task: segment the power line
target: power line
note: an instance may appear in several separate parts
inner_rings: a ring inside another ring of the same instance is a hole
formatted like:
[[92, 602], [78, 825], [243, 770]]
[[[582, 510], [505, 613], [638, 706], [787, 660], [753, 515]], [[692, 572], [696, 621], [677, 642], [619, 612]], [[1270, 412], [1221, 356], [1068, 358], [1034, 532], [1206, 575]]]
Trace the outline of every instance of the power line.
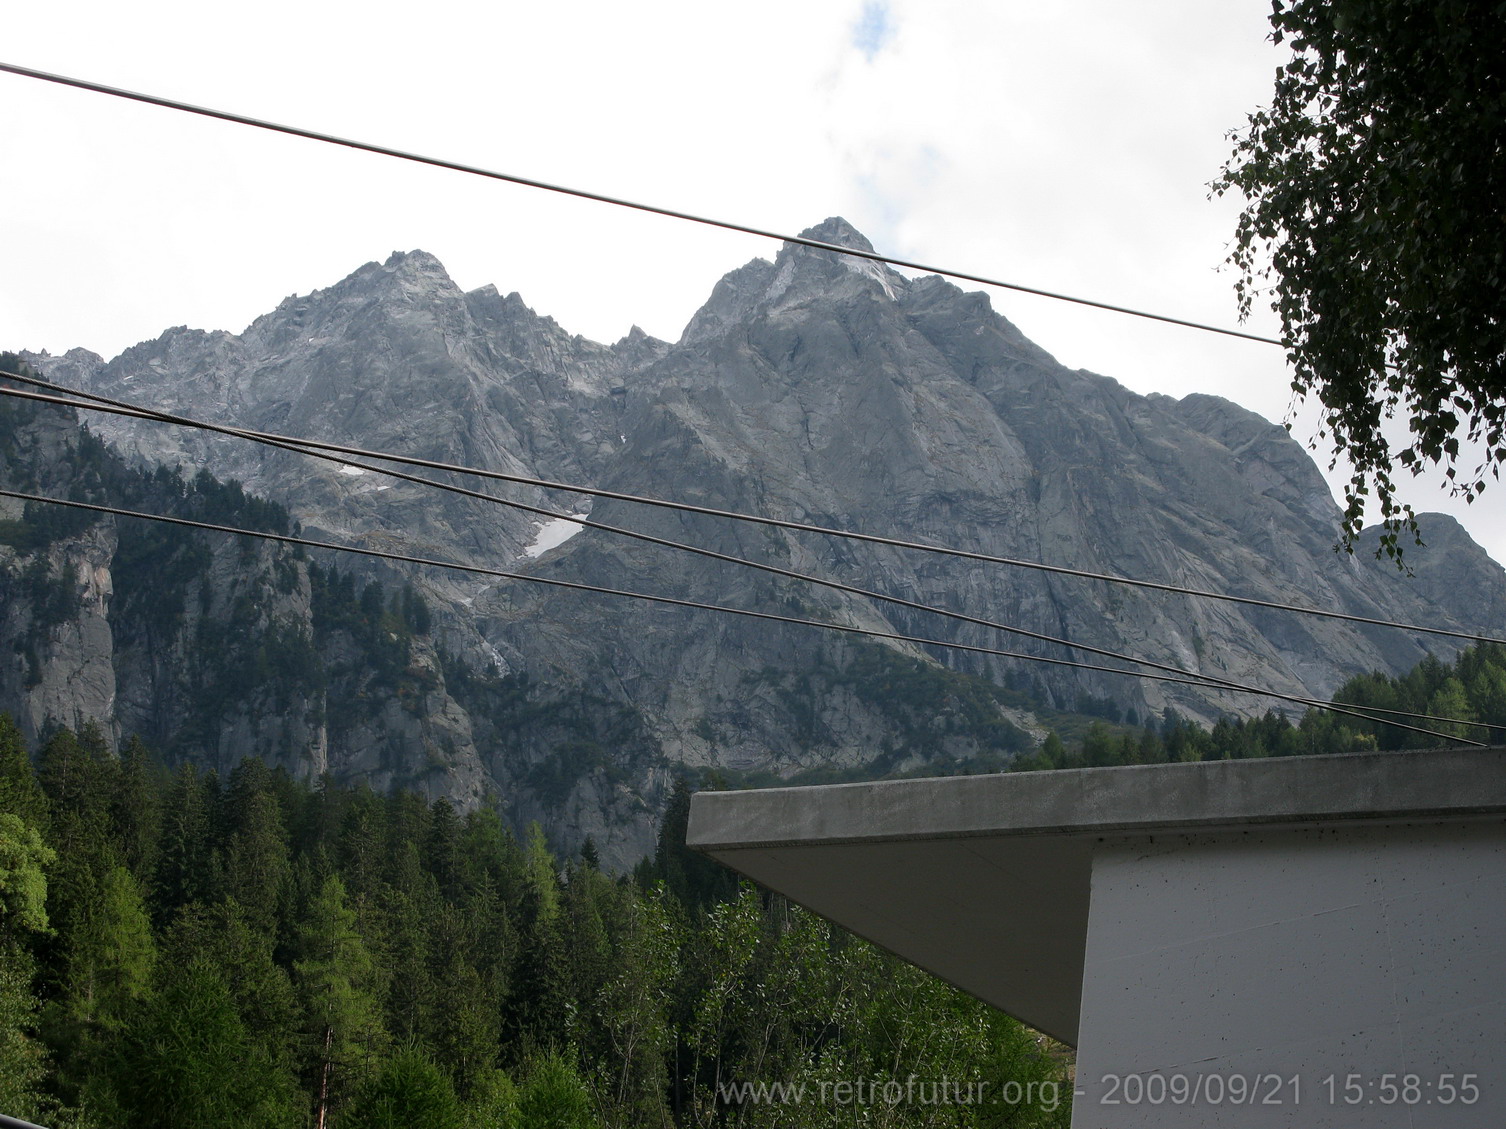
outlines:
[[846, 594], [880, 601], [1043, 642], [1201, 680], [1203, 684], [1256, 693], [1263, 692], [1232, 681], [1082, 643], [1078, 643], [1037, 632], [804, 573], [580, 517], [574, 517], [528, 503], [496, 497], [475, 490], [353, 460], [300, 446], [296, 440], [267, 436], [243, 429], [206, 423], [149, 409], [128, 409], [67, 400], [0, 387], [0, 394], [88, 410], [106, 410], [112, 413], [215, 432], [290, 451], [491, 503], [504, 505], [553, 519], [565, 518], [585, 528], [589, 528], [827, 588]]
[[811, 239], [803, 236], [783, 234], [732, 221], [718, 219], [534, 179], [339, 136], [81, 79], [0, 62], [0, 71], [47, 82], [287, 135], [577, 198], [872, 261], [899, 267], [1217, 334], [1280, 346], [1279, 339], [1075, 296]]
[[1450, 724], [1475, 725], [1479, 723], [1386, 710], [1375, 707], [1352, 707], [1279, 692], [1230, 686], [1210, 686], [1200, 679], [1126, 670], [872, 629], [724, 606], [678, 598], [615, 589], [560, 579], [356, 546], [342, 545], [286, 534], [254, 530], [73, 500], [0, 489], [0, 497], [60, 506], [214, 532], [226, 533], [308, 548], [348, 553], [403, 563], [446, 569], [579, 591], [646, 601], [691, 609], [737, 615], [760, 620], [809, 627], [862, 636], [965, 651], [1209, 689], [1233, 690], [1321, 709], [1438, 738], [1484, 748], [1484, 742], [1374, 717], [1361, 710], [1415, 718], [1421, 717]]
[[[1506, 645], [1506, 640], [1473, 632], [1405, 623], [1332, 610], [1217, 592], [936, 545], [602, 489], [339, 444], [215, 424], [68, 387], [43, 379], [0, 370], [0, 376], [92, 401], [91, 405], [54, 397], [40, 397], [0, 388], [0, 392], [62, 405], [203, 429], [274, 445], [327, 451], [552, 490], [656, 507], [697, 515], [740, 521], [797, 532], [815, 534], [1096, 581], [1359, 624], [1460, 639], [1468, 642]], [[534, 510], [549, 517], [562, 517], [552, 511]]]
[[[1329, 708], [1329, 702], [1270, 691], [1160, 663], [1057, 638], [878, 593], [837, 582], [594, 521], [583, 517], [568, 516], [531, 504], [502, 499], [454, 485], [303, 448], [289, 442], [263, 437], [257, 439], [257, 433], [213, 424], [201, 424], [203, 429], [243, 438], [304, 455], [496, 504], [501, 504], [615, 534], [832, 588], [850, 594], [881, 600], [1050, 643], [1161, 670], [1176, 676], [1165, 681], [1206, 688], [1273, 697], [1312, 707]], [[898, 639], [948, 646], [1011, 658], [1031, 658], [1017, 653], [962, 644], [947, 644], [895, 634]], [[0, 393], [94, 411], [94, 405], [0, 388]], [[1451, 724], [1469, 724], [1456, 719], [1364, 706], [1373, 712]], [[119, 414], [160, 422], [174, 422], [180, 418], [151, 409], [120, 409]], [[1058, 659], [1041, 658], [1045, 662], [1085, 669], [1154, 677], [1137, 672]], [[1357, 715], [1376, 722], [1382, 720], [1362, 714]], [[36, 384], [48, 382], [21, 377]]]
[[[1074, 642], [1035, 631], [929, 605], [762, 562], [755, 561], [584, 518], [569, 517], [533, 504], [498, 498], [471, 489], [300, 447], [295, 441], [266, 437], [243, 429], [205, 423], [148, 409], [125, 409], [116, 407], [107, 410], [121, 414], [221, 433], [434, 488], [494, 504], [500, 504], [554, 519], [566, 518], [582, 526], [709, 558], [832, 589], [841, 593], [876, 600], [1075, 650], [1201, 680], [1202, 684], [1251, 693], [1266, 693], [1246, 684], [1091, 645]], [[106, 410], [93, 404], [66, 401], [17, 390], [0, 388], [0, 393], [26, 399], [38, 399], [87, 410]]]

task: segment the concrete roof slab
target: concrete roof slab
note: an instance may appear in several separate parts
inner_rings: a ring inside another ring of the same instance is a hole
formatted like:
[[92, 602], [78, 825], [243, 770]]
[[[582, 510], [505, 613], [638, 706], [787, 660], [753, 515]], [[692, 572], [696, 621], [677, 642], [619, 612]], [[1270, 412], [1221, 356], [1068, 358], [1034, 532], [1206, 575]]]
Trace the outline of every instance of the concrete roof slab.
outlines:
[[1076, 1042], [1094, 850], [1104, 840], [1164, 832], [1465, 818], [1506, 814], [1506, 748], [1261, 759], [1025, 773], [696, 794], [686, 842], [757, 881], [1067, 1043]]

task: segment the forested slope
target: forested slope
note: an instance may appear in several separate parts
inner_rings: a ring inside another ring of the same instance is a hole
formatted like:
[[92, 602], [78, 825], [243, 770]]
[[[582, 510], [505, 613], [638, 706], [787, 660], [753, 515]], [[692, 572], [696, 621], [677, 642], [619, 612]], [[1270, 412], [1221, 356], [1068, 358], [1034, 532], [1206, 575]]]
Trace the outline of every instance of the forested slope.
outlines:
[[[537, 828], [520, 843], [489, 805], [459, 817], [449, 800], [302, 783], [249, 758], [225, 779], [185, 764], [170, 774], [135, 740], [114, 756], [96, 730], [55, 732], [31, 758], [9, 719], [0, 722], [0, 1110], [60, 1126], [583, 1127], [830, 1124], [881, 1113], [888, 1124], [1066, 1125], [1062, 1064], [1045, 1042], [1008, 1018], [777, 898], [753, 890], [682, 846], [688, 789], [678, 789], [657, 854], [631, 879], [599, 871], [592, 844], [568, 860], [552, 856]], [[883, 1083], [912, 1077], [988, 1084], [986, 1109], [955, 1088], [886, 1102]], [[769, 1092], [737, 1089], [743, 1082], [793, 1087]]]

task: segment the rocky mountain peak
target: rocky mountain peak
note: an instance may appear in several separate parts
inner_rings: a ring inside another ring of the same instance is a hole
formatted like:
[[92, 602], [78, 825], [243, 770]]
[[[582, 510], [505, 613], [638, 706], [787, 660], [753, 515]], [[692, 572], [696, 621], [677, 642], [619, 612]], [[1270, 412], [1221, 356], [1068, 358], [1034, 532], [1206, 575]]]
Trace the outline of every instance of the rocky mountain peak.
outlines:
[[841, 217], [829, 217], [821, 223], [799, 233], [802, 238], [870, 253], [875, 250], [871, 242], [849, 222]]
[[449, 276], [443, 265], [437, 257], [421, 248], [407, 252], [393, 251], [383, 265], [383, 271], [402, 274], [412, 277], [441, 276], [448, 280]]
[[[775, 265], [776, 271], [764, 297], [771, 301], [783, 299], [794, 288], [797, 292], [805, 289], [795, 284], [802, 277], [808, 285], [827, 291], [854, 276], [876, 285], [889, 300], [895, 300], [908, 285], [907, 280], [880, 262], [797, 244], [786, 244], [781, 250]], [[802, 232], [801, 238], [867, 253], [875, 252], [872, 243], [847, 221], [840, 217], [832, 217]]]
[[[488, 285], [462, 295], [434, 256], [415, 250], [367, 264], [334, 286], [286, 301], [240, 337], [175, 330], [102, 366], [87, 353], [35, 361], [48, 374], [80, 373], [79, 384], [219, 419], [631, 494], [651, 494], [946, 545], [986, 556], [1027, 559], [1410, 622], [1506, 630], [1506, 574], [1452, 523], [1430, 523], [1411, 578], [1332, 554], [1339, 514], [1305, 451], [1280, 428], [1217, 397], [1142, 397], [1103, 376], [1063, 367], [975, 294], [937, 277], [908, 280], [880, 263], [840, 253], [873, 245], [836, 216], [803, 233], [820, 247], [790, 244], [725, 276], [673, 346], [634, 330], [609, 347], [571, 334], [509, 291]], [[628, 852], [653, 843], [653, 810], [673, 764], [788, 773], [807, 768], [896, 770], [1018, 752], [1041, 727], [1022, 714], [1000, 713], [1004, 686], [1056, 707], [1090, 704], [1099, 716], [1214, 718], [1266, 711], [1270, 701], [970, 652], [941, 653], [784, 628], [488, 578], [390, 571], [378, 574], [390, 595], [411, 582], [430, 603], [447, 652], [485, 672], [452, 699], [373, 695], [370, 716], [344, 708], [310, 771], [366, 771], [417, 733], [448, 758], [433, 787], [468, 796], [483, 777], [520, 821], [537, 818]], [[1029, 571], [763, 531], [599, 498], [591, 517], [1023, 629], [1304, 696], [1325, 697], [1350, 673], [1407, 670], [1437, 642]], [[799, 609], [803, 617], [1060, 659], [1061, 647], [921, 617], [884, 601], [850, 597], [583, 529], [538, 557], [544, 523], [536, 515], [194, 434], [110, 418], [95, 432], [148, 463], [207, 468], [287, 505], [293, 518], [320, 535], [619, 589], [651, 590], [728, 606]], [[128, 688], [156, 668], [133, 652], [113, 665]], [[356, 659], [338, 639], [326, 661], [348, 671]], [[506, 497], [544, 503], [544, 494], [506, 487]], [[550, 512], [585, 511], [551, 493]]]
[[[438, 258], [422, 249], [408, 252], [393, 252], [382, 266], [377, 279], [388, 281], [406, 300], [422, 302], [440, 296], [459, 299], [462, 293]], [[385, 286], [379, 281], [377, 287], [379, 293], [389, 293], [389, 286]], [[337, 290], [345, 284], [337, 284]]]

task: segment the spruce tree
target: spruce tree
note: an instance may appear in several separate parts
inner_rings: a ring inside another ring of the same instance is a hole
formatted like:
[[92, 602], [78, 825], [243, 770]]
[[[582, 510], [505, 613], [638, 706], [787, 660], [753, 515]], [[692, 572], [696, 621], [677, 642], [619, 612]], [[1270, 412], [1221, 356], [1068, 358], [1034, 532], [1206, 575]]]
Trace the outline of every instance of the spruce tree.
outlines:
[[37, 781], [22, 735], [8, 714], [0, 713], [0, 811], [14, 814], [30, 825], [42, 829], [45, 825], [47, 804], [46, 797]]

